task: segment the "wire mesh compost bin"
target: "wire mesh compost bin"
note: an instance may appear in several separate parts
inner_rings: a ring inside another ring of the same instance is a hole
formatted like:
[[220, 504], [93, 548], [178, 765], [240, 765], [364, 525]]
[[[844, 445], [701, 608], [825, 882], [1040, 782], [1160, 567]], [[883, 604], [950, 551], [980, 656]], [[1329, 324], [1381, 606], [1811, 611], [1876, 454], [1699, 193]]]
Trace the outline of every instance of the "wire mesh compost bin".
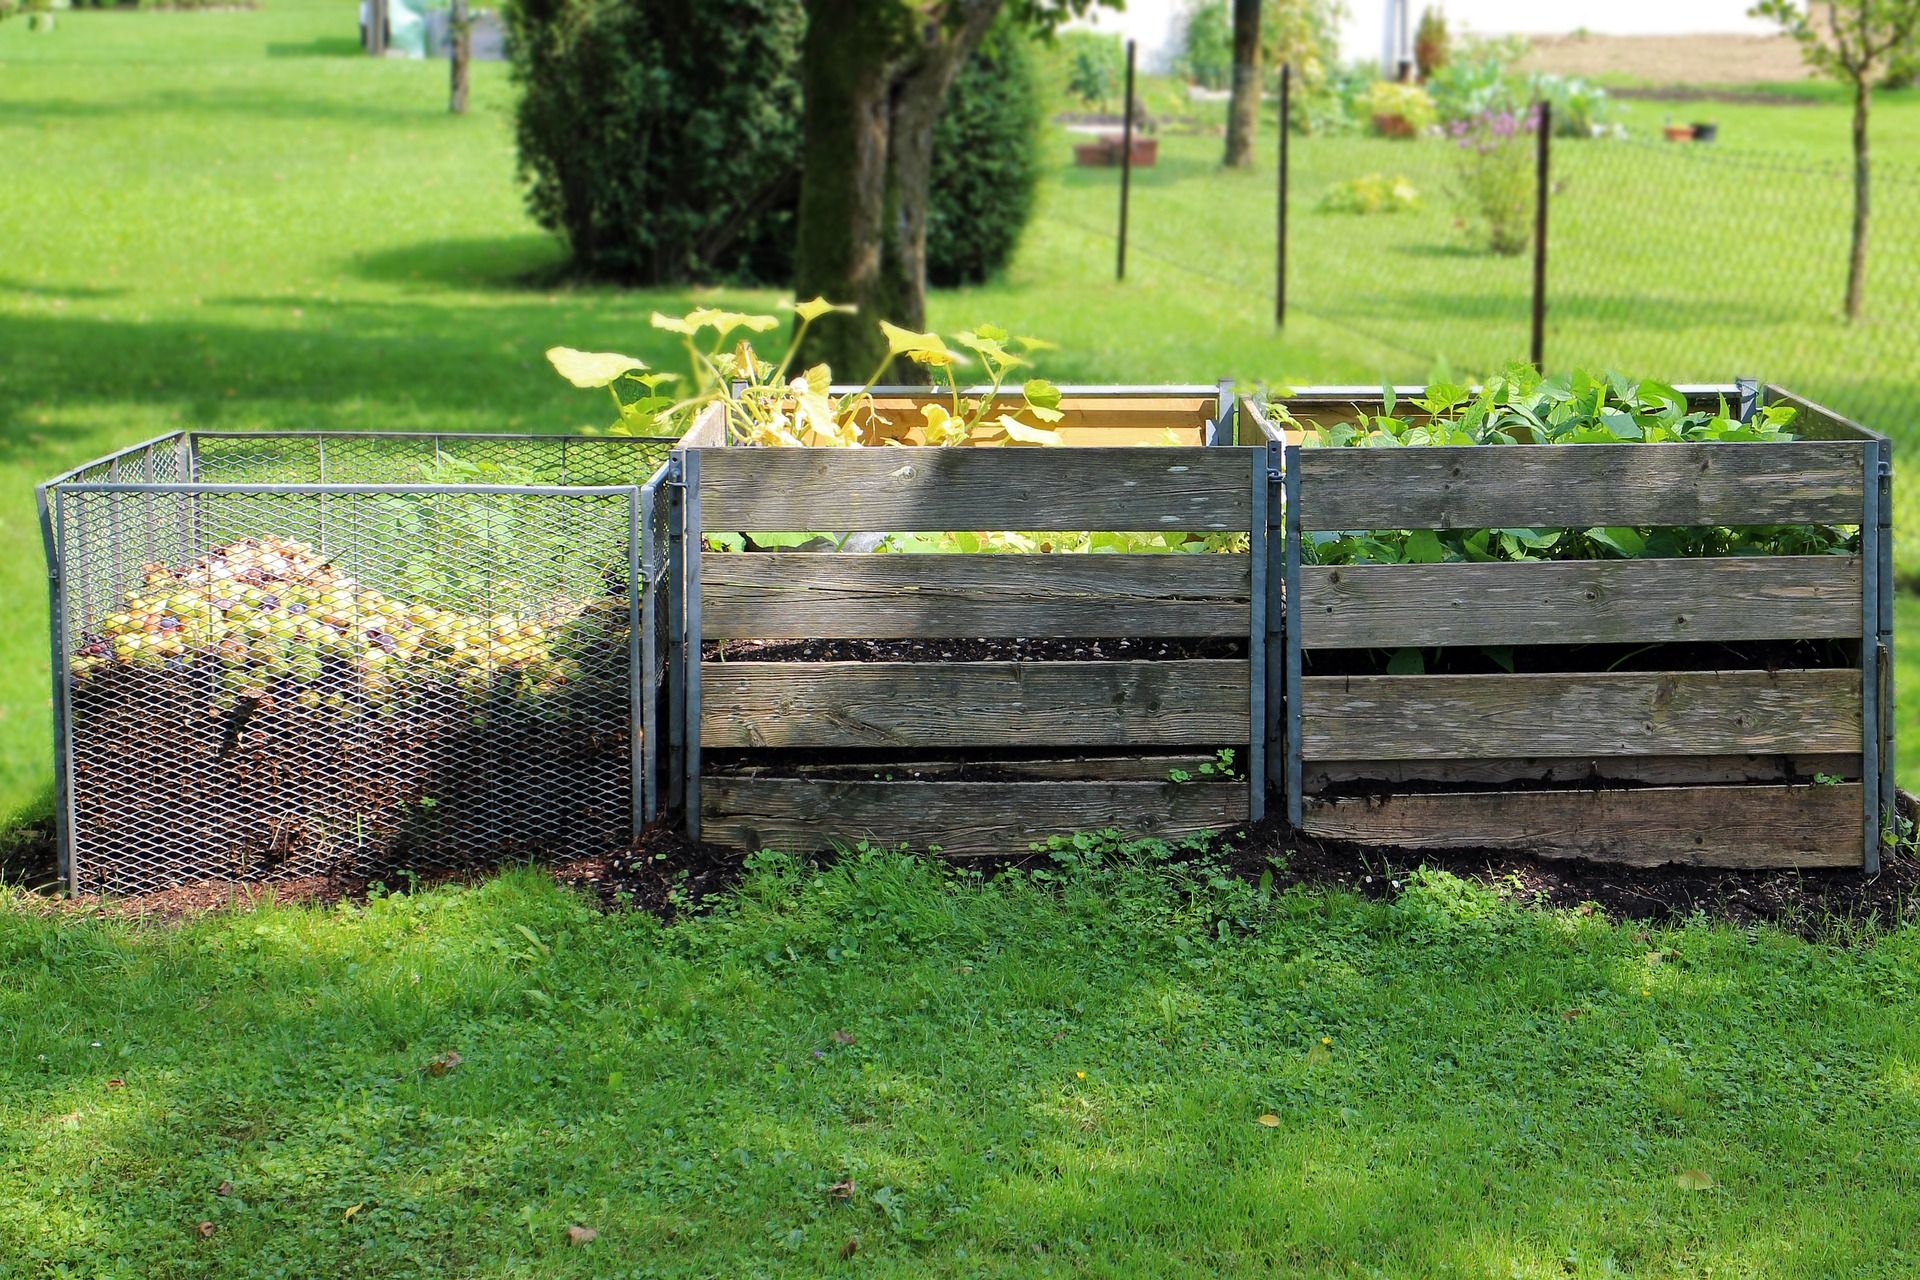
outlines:
[[186, 432], [168, 435], [88, 464], [40, 487], [40, 514], [50, 570], [62, 874], [74, 892], [140, 892], [200, 880], [255, 880], [454, 869], [514, 858], [589, 855], [627, 842], [647, 805], [641, 742], [654, 721], [666, 622], [648, 587], [662, 577], [664, 505], [655, 501], [670, 440], [455, 434]]

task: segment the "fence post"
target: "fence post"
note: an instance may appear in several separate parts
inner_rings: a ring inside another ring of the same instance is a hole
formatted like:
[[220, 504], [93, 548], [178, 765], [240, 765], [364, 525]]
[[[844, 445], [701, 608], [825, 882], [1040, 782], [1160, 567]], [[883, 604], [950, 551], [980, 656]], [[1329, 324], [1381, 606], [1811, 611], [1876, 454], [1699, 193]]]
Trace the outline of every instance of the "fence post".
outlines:
[[1550, 196], [1550, 142], [1552, 126], [1550, 102], [1542, 101], [1536, 104], [1539, 111], [1536, 140], [1536, 184], [1530, 359], [1535, 368], [1544, 370], [1544, 354], [1548, 237], [1548, 212]]
[[1289, 155], [1291, 63], [1283, 63], [1281, 68], [1279, 98], [1277, 181], [1277, 245], [1275, 303], [1275, 327], [1284, 327], [1286, 318], [1287, 248], [1290, 159]]
[[1116, 281], [1124, 281], [1125, 276], [1132, 154], [1135, 84], [1135, 42], [1129, 39], [1126, 46], [1126, 65], [1119, 217]]

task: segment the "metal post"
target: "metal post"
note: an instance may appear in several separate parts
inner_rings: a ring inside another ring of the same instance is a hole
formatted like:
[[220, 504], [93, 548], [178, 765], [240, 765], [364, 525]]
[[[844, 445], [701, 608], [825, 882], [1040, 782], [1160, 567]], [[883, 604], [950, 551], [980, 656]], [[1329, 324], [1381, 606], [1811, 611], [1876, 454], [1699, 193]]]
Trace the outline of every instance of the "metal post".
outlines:
[[71, 780], [68, 699], [70, 687], [67, 669], [63, 566], [65, 554], [64, 522], [57, 521], [53, 509], [59, 500], [57, 492], [44, 485], [36, 488], [36, 503], [48, 573], [51, 695], [52, 699], [55, 775], [53, 821], [58, 877], [69, 893], [78, 893], [70, 844], [72, 825], [70, 819]]
[[1863, 724], [1861, 782], [1863, 801], [1863, 871], [1872, 876], [1880, 870], [1881, 741], [1880, 704], [1880, 545], [1882, 530], [1880, 506], [1880, 454], [1878, 442], [1869, 442], [1863, 447], [1864, 471], [1864, 507], [1861, 528], [1861, 559], [1863, 570], [1861, 664]]
[[1248, 756], [1246, 766], [1249, 794], [1249, 821], [1258, 822], [1265, 818], [1266, 778], [1267, 617], [1262, 604], [1268, 588], [1268, 501], [1267, 450], [1248, 450], [1251, 460], [1251, 507], [1249, 527], [1250, 589], [1249, 630], [1250, 706]]
[[1283, 328], [1286, 320], [1287, 290], [1287, 251], [1290, 160], [1290, 103], [1291, 63], [1283, 63], [1281, 69], [1279, 100], [1277, 200], [1277, 241], [1275, 303], [1275, 325]]
[[687, 532], [684, 541], [686, 607], [683, 680], [685, 687], [685, 742], [686, 778], [684, 786], [686, 829], [689, 838], [697, 841], [700, 837], [701, 701], [701, 557], [703, 542], [699, 477], [700, 450], [696, 448], [685, 451], [686, 513]]
[[644, 548], [653, 505], [653, 492], [636, 487], [629, 495], [629, 539], [627, 572], [628, 634], [627, 652], [629, 700], [628, 721], [630, 784], [630, 831], [636, 839], [645, 825], [650, 787], [647, 775], [649, 743], [644, 732], [645, 678], [647, 673], [642, 658], [643, 627], [642, 598], [646, 594]]
[[1285, 792], [1286, 739], [1283, 714], [1285, 703], [1285, 618], [1282, 594], [1272, 579], [1272, 566], [1285, 564], [1285, 541], [1282, 523], [1283, 498], [1280, 443], [1269, 441], [1263, 451], [1268, 494], [1264, 535], [1268, 545], [1269, 578], [1263, 595], [1253, 596], [1253, 607], [1264, 614], [1267, 637], [1264, 679], [1266, 687], [1266, 722], [1261, 728], [1266, 740], [1266, 776], [1252, 779], [1253, 784], [1270, 792], [1277, 787]]
[[1286, 743], [1286, 792], [1289, 822], [1297, 829], [1304, 823], [1301, 684], [1303, 659], [1300, 628], [1293, 614], [1299, 594], [1302, 529], [1300, 502], [1300, 445], [1289, 445], [1282, 451], [1282, 472], [1284, 491], [1284, 542], [1285, 560], [1283, 629], [1285, 638]]
[[664, 774], [666, 792], [662, 808], [678, 807], [684, 800], [685, 706], [684, 676], [687, 666], [684, 619], [685, 601], [684, 565], [685, 505], [684, 453], [676, 449], [667, 460], [667, 495], [669, 506], [667, 533], [668, 617], [668, 766]]
[[1539, 113], [1536, 140], [1536, 204], [1535, 209], [1530, 360], [1537, 369], [1544, 369], [1544, 356], [1548, 236], [1548, 212], [1550, 200], [1550, 162], [1551, 104], [1543, 101], [1537, 104]]
[[1219, 382], [1216, 404], [1216, 413], [1212, 427], [1212, 436], [1206, 443], [1222, 446], [1233, 446], [1238, 438], [1238, 407], [1233, 394], [1233, 382], [1229, 379], [1224, 379]]
[[1738, 420], [1743, 423], [1750, 422], [1760, 408], [1760, 383], [1758, 379], [1747, 377], [1736, 377], [1735, 384], [1738, 400]]
[[1896, 813], [1897, 744], [1896, 725], [1897, 683], [1893, 664], [1894, 556], [1892, 521], [1892, 465], [1893, 447], [1890, 440], [1882, 439], [1878, 442], [1879, 456], [1879, 511], [1878, 618], [1879, 648], [1877, 658], [1880, 675], [1880, 775], [1878, 780], [1882, 826], [1886, 825]]
[[1123, 125], [1122, 172], [1121, 176], [1116, 281], [1124, 281], [1125, 276], [1132, 153], [1135, 85], [1135, 62], [1136, 46], [1134, 40], [1128, 40], [1126, 47], [1125, 103]]

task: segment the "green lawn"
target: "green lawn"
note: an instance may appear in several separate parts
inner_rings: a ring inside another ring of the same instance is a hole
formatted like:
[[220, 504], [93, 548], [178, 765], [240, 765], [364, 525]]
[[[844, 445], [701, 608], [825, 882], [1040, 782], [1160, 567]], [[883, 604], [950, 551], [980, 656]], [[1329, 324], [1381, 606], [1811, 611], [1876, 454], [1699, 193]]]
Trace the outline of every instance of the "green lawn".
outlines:
[[[561, 254], [525, 216], [514, 180], [508, 85], [500, 65], [477, 67], [472, 116], [445, 114], [446, 68], [356, 56], [353, 0], [273, 0], [257, 12], [65, 12], [52, 36], [0, 24], [0, 492], [0, 597], [14, 607], [0, 638], [0, 813], [43, 805], [50, 772], [43, 571], [30, 492], [32, 482], [114, 447], [175, 428], [318, 427], [563, 430], [599, 422], [601, 402], [561, 384], [539, 356], [553, 342], [668, 357], [645, 323], [650, 310], [684, 308], [692, 294], [526, 285]], [[1043, 371], [1061, 380], [1339, 382], [1424, 378], [1442, 357], [1463, 373], [1522, 352], [1525, 265], [1466, 255], [1448, 241], [1442, 149], [1347, 138], [1299, 143], [1292, 318], [1283, 339], [1271, 327], [1271, 130], [1257, 171], [1221, 175], [1215, 137], [1164, 137], [1162, 165], [1138, 175], [1128, 282], [1112, 282], [1115, 175], [1071, 169], [1064, 136], [1047, 142], [1059, 164], [1016, 265], [1001, 282], [934, 298], [933, 321], [951, 329], [990, 319], [1061, 343]], [[1577, 295], [1557, 304], [1553, 353], [1685, 378], [1773, 372], [1767, 353], [1786, 343], [1823, 353], [1828, 374], [1863, 344], [1900, 338], [1885, 328], [1847, 336], [1825, 314], [1834, 288], [1798, 284], [1786, 313], [1712, 278], [1696, 288], [1645, 247], [1714, 202], [1716, 187], [1660, 172], [1613, 174], [1636, 203], [1668, 209], [1648, 223], [1581, 222], [1604, 205], [1568, 195], [1559, 269], [1578, 274], [1625, 243], [1646, 259], [1583, 311]], [[1426, 210], [1407, 219], [1346, 220], [1312, 211], [1319, 190], [1339, 175], [1425, 165]], [[1717, 112], [1731, 141], [1825, 148], [1844, 136], [1844, 113], [1831, 103], [1809, 108], [1728, 107]], [[1920, 137], [1920, 98], [1885, 101], [1878, 116], [1883, 161], [1896, 165]], [[1796, 242], [1720, 249], [1753, 282], [1803, 270]], [[1906, 403], [1915, 379], [1910, 361], [1868, 380], [1875, 402]], [[1898, 205], [1883, 212], [1882, 265], [1900, 261]], [[1720, 200], [1726, 207], [1799, 199], [1805, 185]], [[1793, 379], [1820, 395], [1845, 386], [1810, 375]], [[766, 307], [773, 294], [729, 294], [730, 300]], [[1642, 320], [1620, 298], [1646, 297]]]
[[[534, 873], [330, 910], [260, 909], [165, 927], [48, 919], [0, 908], [0, 1145], [0, 1276], [873, 1276], [1862, 1277], [1913, 1275], [1920, 1256], [1920, 933], [1910, 928], [1867, 945], [1811, 945], [1770, 929], [1637, 929], [1574, 913], [1533, 913], [1434, 873], [1389, 906], [1338, 894], [1263, 894], [1248, 882], [1154, 868], [1005, 876], [984, 884], [914, 859], [871, 856], [805, 875], [766, 867], [719, 913], [665, 928], [643, 914], [603, 916]], [[570, 1224], [599, 1236], [570, 1246]]]

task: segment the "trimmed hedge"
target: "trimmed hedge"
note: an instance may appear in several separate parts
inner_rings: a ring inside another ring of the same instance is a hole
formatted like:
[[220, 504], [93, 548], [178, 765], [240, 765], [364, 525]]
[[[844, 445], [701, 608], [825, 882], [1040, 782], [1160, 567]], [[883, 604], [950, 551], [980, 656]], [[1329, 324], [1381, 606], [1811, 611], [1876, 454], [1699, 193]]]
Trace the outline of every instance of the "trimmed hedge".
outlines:
[[[516, 114], [519, 170], [535, 220], [565, 240], [577, 268], [598, 275], [646, 284], [712, 280], [785, 284], [792, 278], [803, 102], [797, 72], [806, 17], [800, 0], [510, 0], [505, 10], [514, 79], [521, 89]], [[1025, 40], [1009, 22], [1000, 24], [957, 78], [936, 135], [929, 237], [929, 278], [938, 284], [980, 280], [1004, 265], [1031, 210], [1038, 169], [1035, 152], [1040, 106]]]
[[1005, 267], [1033, 210], [1039, 173], [1038, 139], [1042, 123], [1042, 105], [1028, 39], [1016, 26], [1004, 19], [996, 25], [957, 76], [935, 130], [927, 242], [927, 269], [930, 282], [939, 285], [978, 283]]

